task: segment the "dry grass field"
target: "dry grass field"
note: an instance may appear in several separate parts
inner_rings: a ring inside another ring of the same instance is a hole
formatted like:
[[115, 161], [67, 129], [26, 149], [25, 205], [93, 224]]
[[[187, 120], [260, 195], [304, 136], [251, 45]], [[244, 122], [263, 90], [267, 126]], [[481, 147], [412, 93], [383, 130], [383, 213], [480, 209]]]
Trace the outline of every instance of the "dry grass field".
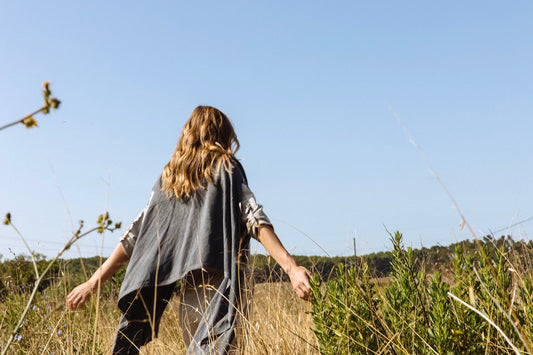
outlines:
[[[105, 296], [99, 298], [95, 297], [79, 311], [73, 312], [66, 310], [64, 303], [64, 283], [50, 288], [43, 294], [37, 297], [19, 333], [15, 335], [15, 340], [8, 354], [107, 354], [111, 349], [120, 314], [116, 304], [116, 298]], [[318, 345], [312, 330], [312, 317], [309, 313], [310, 305], [296, 297], [289, 283], [264, 283], [255, 285], [254, 290], [252, 313], [244, 327], [244, 345], [246, 354], [318, 354]], [[166, 310], [161, 323], [159, 337], [141, 349], [141, 354], [185, 354], [185, 348], [178, 323], [178, 297], [174, 297]], [[25, 297], [21, 295], [10, 295], [5, 303], [0, 304], [0, 343], [5, 344], [10, 335], [14, 316], [23, 310]]]

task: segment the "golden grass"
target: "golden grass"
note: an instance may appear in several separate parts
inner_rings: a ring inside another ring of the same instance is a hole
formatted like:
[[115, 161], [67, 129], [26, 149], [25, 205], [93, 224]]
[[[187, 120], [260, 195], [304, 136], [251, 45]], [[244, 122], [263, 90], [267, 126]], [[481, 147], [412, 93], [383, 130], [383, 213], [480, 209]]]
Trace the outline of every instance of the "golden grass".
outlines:
[[[64, 290], [55, 285], [34, 302], [36, 308], [31, 310], [19, 334], [21, 338], [12, 344], [8, 354], [106, 354], [110, 352], [120, 316], [115, 297], [102, 297], [97, 311], [95, 296], [83, 309], [73, 312], [67, 311], [64, 304]], [[289, 283], [265, 283], [255, 285], [251, 316], [244, 326], [244, 344], [245, 354], [319, 354], [318, 345], [312, 329], [312, 317], [309, 313], [311, 307], [308, 303], [297, 298]], [[179, 297], [173, 297], [162, 318], [159, 337], [141, 349], [143, 354], [185, 354], [185, 348], [178, 322]], [[10, 297], [7, 303], [0, 303], [0, 342], [5, 344], [13, 326], [9, 320], [24, 307], [24, 297], [20, 297], [20, 302]]]
[[[252, 314], [244, 326], [244, 348], [245, 354], [319, 354], [315, 337], [312, 330], [312, 317], [309, 313], [310, 308], [308, 303], [298, 299], [292, 290], [290, 283], [264, 283], [255, 285], [252, 310]], [[178, 323], [178, 298], [174, 297], [166, 310], [161, 323], [159, 338], [152, 342], [143, 349], [144, 354], [185, 354], [185, 349]]]

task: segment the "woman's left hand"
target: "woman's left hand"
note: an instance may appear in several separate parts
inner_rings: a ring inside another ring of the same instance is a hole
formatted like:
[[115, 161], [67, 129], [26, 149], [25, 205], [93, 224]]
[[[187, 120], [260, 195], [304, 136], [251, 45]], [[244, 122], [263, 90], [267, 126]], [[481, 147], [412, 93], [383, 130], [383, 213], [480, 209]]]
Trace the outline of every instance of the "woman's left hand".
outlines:
[[290, 278], [293, 288], [296, 293], [301, 299], [308, 300], [311, 293], [311, 289], [309, 283], [310, 279], [312, 276], [311, 272], [306, 268], [302, 266], [297, 266], [290, 270], [288, 274]]

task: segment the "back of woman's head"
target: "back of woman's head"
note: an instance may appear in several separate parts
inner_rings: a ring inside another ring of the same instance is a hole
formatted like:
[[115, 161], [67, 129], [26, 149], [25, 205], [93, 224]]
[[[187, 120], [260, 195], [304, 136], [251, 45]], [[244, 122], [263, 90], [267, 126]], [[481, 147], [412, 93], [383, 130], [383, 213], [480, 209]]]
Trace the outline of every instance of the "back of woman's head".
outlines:
[[239, 147], [239, 143], [231, 123], [225, 114], [216, 108], [208, 106], [198, 106], [194, 110], [184, 127], [175, 150], [170, 160], [164, 168], [162, 176], [162, 190], [171, 196], [186, 200], [190, 197], [200, 188], [206, 188], [206, 183], [213, 183], [213, 176], [220, 168], [222, 164], [227, 171], [234, 167], [231, 161]]

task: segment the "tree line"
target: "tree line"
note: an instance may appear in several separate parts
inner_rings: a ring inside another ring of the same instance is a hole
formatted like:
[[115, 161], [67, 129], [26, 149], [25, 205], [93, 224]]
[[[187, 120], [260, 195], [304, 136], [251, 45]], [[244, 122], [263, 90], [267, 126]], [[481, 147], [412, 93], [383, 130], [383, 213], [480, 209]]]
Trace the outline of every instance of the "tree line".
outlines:
[[[533, 249], [533, 242], [520, 240], [516, 241], [510, 236], [503, 236], [498, 239], [491, 236], [486, 236], [477, 241], [467, 240], [445, 246], [438, 245], [427, 248], [412, 249], [415, 262], [425, 267], [428, 273], [439, 271], [444, 275], [453, 268], [452, 261], [455, 252], [456, 246], [460, 245], [466, 253], [473, 252], [486, 243], [490, 243], [497, 247], [507, 245], [518, 253]], [[376, 278], [388, 277], [392, 270], [393, 253], [389, 250], [358, 256], [333, 257], [323, 256], [311, 256], [297, 255], [293, 257], [301, 265], [306, 267], [314, 273], [318, 274], [322, 280], [326, 281], [330, 279], [336, 266], [341, 264], [347, 267], [356, 266], [363, 261], [367, 264], [371, 275]], [[94, 257], [69, 259], [59, 259], [45, 280], [41, 284], [39, 290], [43, 291], [55, 282], [63, 281], [73, 286], [85, 281], [106, 259], [95, 255]], [[25, 292], [33, 287], [35, 280], [34, 268], [31, 259], [28, 255], [19, 255], [0, 263], [0, 298], [8, 292]], [[289, 280], [280, 267], [270, 256], [261, 254], [251, 254], [249, 264], [252, 277], [256, 283], [285, 281]], [[124, 267], [114, 275], [111, 282], [105, 287], [109, 292], [119, 290], [126, 268]], [[44, 268], [48, 262], [44, 255], [35, 252], [34, 256], [38, 269]]]

